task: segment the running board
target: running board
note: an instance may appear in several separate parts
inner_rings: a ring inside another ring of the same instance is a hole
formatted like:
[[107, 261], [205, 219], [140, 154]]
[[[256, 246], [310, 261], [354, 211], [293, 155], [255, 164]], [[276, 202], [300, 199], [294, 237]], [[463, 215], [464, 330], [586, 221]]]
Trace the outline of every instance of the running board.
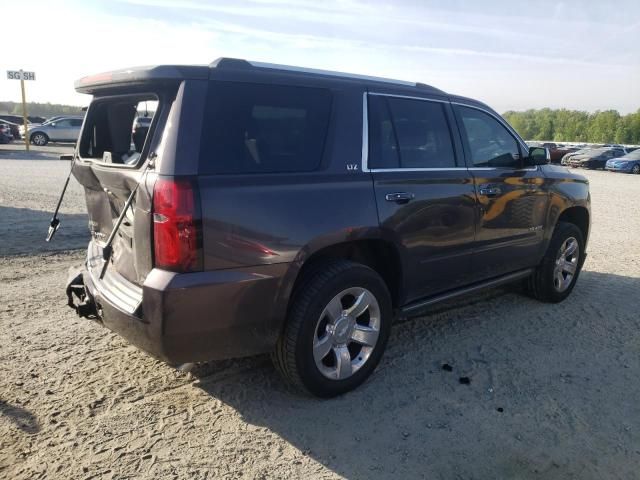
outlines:
[[401, 308], [400, 311], [401, 315], [405, 315], [409, 316], [414, 315], [423, 309], [430, 306], [456, 297], [473, 293], [485, 289], [495, 287], [522, 279], [531, 275], [535, 269], [526, 269], [472, 285], [467, 287], [451, 291], [432, 297], [426, 299], [413, 302]]

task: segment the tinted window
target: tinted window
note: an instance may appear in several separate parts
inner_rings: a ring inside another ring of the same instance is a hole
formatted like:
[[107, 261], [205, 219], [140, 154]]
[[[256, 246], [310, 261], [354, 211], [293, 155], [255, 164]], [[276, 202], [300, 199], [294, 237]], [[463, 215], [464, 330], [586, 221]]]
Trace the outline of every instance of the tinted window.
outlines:
[[315, 170], [320, 166], [331, 106], [331, 94], [328, 90], [315, 88], [219, 82], [211, 82], [205, 116], [205, 125], [203, 130], [201, 167], [202, 173], [257, 173], [302, 172]]
[[370, 140], [370, 168], [444, 168], [455, 167], [455, 157], [450, 133], [443, 104], [436, 102], [377, 96], [370, 96], [369, 105], [371, 109]]
[[82, 125], [82, 120], [80, 119], [72, 119], [71, 122], [71, 126], [76, 127], [81, 127]]
[[56, 125], [56, 127], [60, 127], [65, 128], [69, 127], [71, 125], [71, 121], [67, 119], [63, 120], [60, 120], [56, 122], [54, 122]]
[[521, 164], [519, 159], [513, 157], [521, 154], [516, 140], [504, 126], [494, 118], [488, 114], [476, 109], [465, 107], [459, 107], [459, 113], [461, 117], [472, 162], [475, 167], [505, 167], [518, 168]]
[[400, 168], [400, 163], [396, 138], [386, 98], [382, 96], [368, 96], [369, 124], [369, 149], [368, 166], [371, 168]]

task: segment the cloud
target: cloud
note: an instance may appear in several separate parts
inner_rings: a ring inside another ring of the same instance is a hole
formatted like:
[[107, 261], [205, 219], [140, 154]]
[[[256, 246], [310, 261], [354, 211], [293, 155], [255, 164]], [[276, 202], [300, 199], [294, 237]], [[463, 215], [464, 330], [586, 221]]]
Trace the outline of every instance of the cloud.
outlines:
[[[8, 68], [35, 70], [39, 80], [28, 85], [28, 99], [57, 102], [87, 103], [88, 98], [74, 93], [73, 80], [88, 74], [135, 65], [178, 63], [206, 63], [223, 56], [420, 81], [451, 91], [478, 97], [500, 108], [511, 108], [522, 103], [534, 106], [572, 101], [570, 106], [589, 105], [596, 101], [624, 110], [636, 110], [640, 101], [640, 63], [634, 48], [621, 48], [640, 42], [640, 23], [628, 21], [615, 25], [618, 13], [605, 17], [588, 2], [578, 9], [575, 0], [528, 5], [498, 0], [460, 7], [457, 2], [430, 0], [385, 4], [358, 1], [322, 2], [307, 0], [251, 0], [247, 2], [196, 3], [192, 0], [120, 0], [108, 4], [51, 2], [29, 0], [31, 8], [42, 13], [29, 19], [29, 35], [25, 36], [19, 22], [5, 22], [2, 33], [8, 38], [21, 38], [20, 49], [3, 49], [2, 62]], [[0, 77], [0, 99], [19, 99], [19, 86]], [[627, 9], [627, 18], [640, 18], [640, 3]], [[52, 47], [63, 55], [51, 55]]]

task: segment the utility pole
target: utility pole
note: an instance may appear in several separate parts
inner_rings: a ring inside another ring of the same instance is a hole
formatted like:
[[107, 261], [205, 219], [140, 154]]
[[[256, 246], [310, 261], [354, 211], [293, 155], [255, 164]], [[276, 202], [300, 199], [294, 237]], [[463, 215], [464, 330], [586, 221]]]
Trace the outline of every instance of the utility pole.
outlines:
[[9, 79], [20, 80], [21, 84], [22, 106], [23, 118], [25, 141], [25, 145], [26, 151], [30, 151], [30, 142], [28, 128], [27, 108], [26, 103], [25, 85], [24, 82], [26, 80], [35, 80], [35, 72], [26, 72], [21, 69], [16, 71], [7, 70], [7, 78]]

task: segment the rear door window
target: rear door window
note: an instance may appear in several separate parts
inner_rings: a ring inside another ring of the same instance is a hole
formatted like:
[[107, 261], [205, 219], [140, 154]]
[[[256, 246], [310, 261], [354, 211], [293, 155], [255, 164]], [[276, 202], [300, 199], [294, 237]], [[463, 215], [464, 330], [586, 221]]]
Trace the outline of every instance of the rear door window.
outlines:
[[329, 90], [318, 88], [223, 82], [210, 82], [201, 145], [201, 173], [215, 174], [307, 172], [318, 169], [321, 162], [330, 113], [332, 96]]
[[456, 164], [453, 144], [443, 102], [409, 99], [371, 95], [369, 99], [370, 117], [370, 156], [369, 167], [376, 169], [399, 169], [454, 168]]

